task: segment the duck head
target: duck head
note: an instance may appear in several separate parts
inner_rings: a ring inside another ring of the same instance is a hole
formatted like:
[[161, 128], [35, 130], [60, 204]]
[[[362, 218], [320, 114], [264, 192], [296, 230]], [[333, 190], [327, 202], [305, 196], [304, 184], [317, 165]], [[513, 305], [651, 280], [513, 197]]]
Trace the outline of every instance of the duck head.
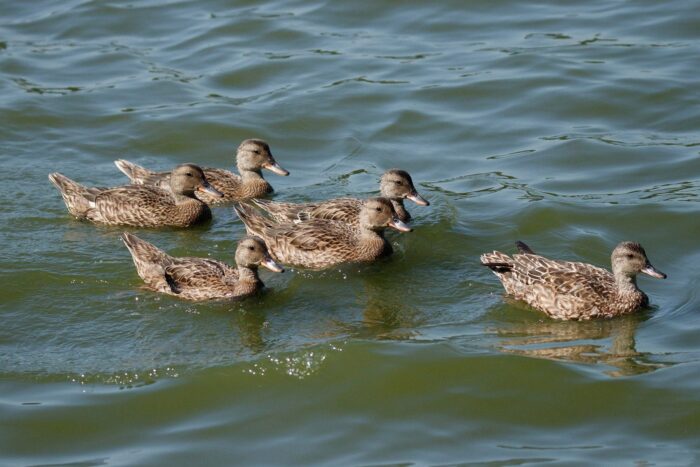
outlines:
[[265, 141], [257, 139], [247, 139], [240, 144], [237, 151], [237, 166], [240, 172], [247, 171], [260, 173], [261, 169], [266, 169], [283, 176], [288, 176], [289, 172], [281, 167], [276, 161], [273, 156], [268, 145]]
[[613, 251], [611, 259], [613, 272], [616, 276], [621, 275], [632, 278], [636, 277], [637, 274], [642, 273], [657, 278], [664, 279], [668, 276], [654, 267], [650, 262], [643, 247], [639, 243], [626, 241], [617, 245]]
[[381, 230], [390, 227], [401, 232], [409, 232], [413, 230], [398, 218], [396, 213], [390, 200], [386, 198], [369, 198], [364, 202], [360, 212], [360, 225], [371, 230]]
[[199, 166], [192, 164], [180, 164], [171, 172], [170, 181], [171, 190], [176, 194], [190, 197], [194, 197], [194, 191], [205, 192], [218, 198], [223, 197], [222, 193], [212, 187], [208, 182], [202, 170]]
[[380, 191], [382, 196], [391, 199], [408, 199], [421, 206], [429, 206], [429, 202], [418, 194], [411, 177], [406, 171], [398, 169], [390, 169], [383, 174], [380, 181]]
[[265, 243], [261, 238], [250, 236], [245, 236], [238, 244], [235, 255], [236, 265], [257, 270], [257, 266], [262, 266], [274, 272], [284, 272], [283, 268], [271, 258]]

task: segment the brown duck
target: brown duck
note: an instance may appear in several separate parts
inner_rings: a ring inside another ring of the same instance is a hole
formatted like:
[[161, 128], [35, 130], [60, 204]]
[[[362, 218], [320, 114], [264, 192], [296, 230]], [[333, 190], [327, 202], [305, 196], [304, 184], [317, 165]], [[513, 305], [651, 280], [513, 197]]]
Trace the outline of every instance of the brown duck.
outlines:
[[[363, 201], [355, 198], [339, 198], [315, 203], [284, 203], [265, 200], [253, 200], [257, 205], [264, 210], [275, 220], [282, 223], [303, 221], [311, 219], [328, 219], [356, 223], [359, 218], [358, 214], [362, 206]], [[410, 176], [406, 171], [398, 169], [390, 169], [384, 173], [380, 180], [380, 188], [381, 196], [390, 199], [399, 219], [404, 222], [408, 222], [412, 217], [403, 204], [406, 198], [421, 206], [428, 206], [430, 203], [418, 194]]]
[[246, 297], [260, 290], [264, 285], [258, 276], [258, 267], [263, 266], [275, 272], [284, 272], [282, 268], [270, 258], [264, 242], [260, 238], [246, 237], [239, 241], [235, 254], [236, 268], [216, 260], [192, 257], [173, 257], [151, 244], [131, 234], [124, 232], [122, 238], [132, 256], [137, 272], [149, 289], [189, 300], [229, 299]]
[[607, 318], [630, 313], [648, 305], [648, 298], [637, 286], [636, 277], [639, 272], [653, 277], [665, 279], [667, 275], [652, 267], [642, 246], [634, 242], [622, 242], [611, 252], [612, 272], [586, 263], [551, 260], [536, 254], [524, 243], [517, 242], [519, 253], [512, 256], [496, 251], [481, 255], [481, 263], [491, 269], [501, 281], [507, 293], [516, 299], [520, 300], [556, 319], [577, 320], [587, 320], [597, 318]]
[[[275, 160], [266, 141], [255, 139], [247, 139], [242, 142], [238, 148], [236, 158], [239, 175], [227, 170], [215, 168], [203, 168], [204, 172], [207, 179], [215, 189], [222, 193], [222, 197], [211, 196], [205, 193], [197, 193], [197, 197], [208, 204], [212, 204], [235, 201], [240, 201], [260, 197], [273, 192], [271, 185], [263, 178], [261, 170], [266, 169], [283, 176], [288, 176], [289, 172], [281, 167]], [[122, 159], [115, 161], [115, 165], [130, 179], [133, 184], [140, 185], [156, 186], [167, 189], [170, 172], [153, 172], [138, 165]]]
[[392, 253], [391, 245], [383, 237], [384, 228], [390, 227], [402, 232], [412, 231], [407, 225], [397, 218], [390, 201], [384, 198], [371, 198], [363, 202], [358, 215], [359, 219], [354, 223], [324, 219], [313, 219], [304, 222], [280, 224], [259, 214], [251, 207], [240, 205], [235, 209], [245, 226], [248, 233], [263, 238], [267, 244], [273, 258], [282, 263], [312, 269], [321, 269], [349, 262], [370, 262]]
[[49, 179], [59, 190], [70, 213], [77, 218], [110, 225], [126, 225], [140, 227], [159, 227], [164, 226], [185, 227], [211, 219], [211, 211], [207, 205], [195, 197], [195, 193], [207, 193], [212, 196], [222, 196], [219, 192], [210, 186], [201, 168], [192, 164], [181, 164], [174, 169], [170, 177], [168, 190], [156, 187], [137, 185], [133, 185], [110, 188], [87, 188], [58, 173], [49, 174]]

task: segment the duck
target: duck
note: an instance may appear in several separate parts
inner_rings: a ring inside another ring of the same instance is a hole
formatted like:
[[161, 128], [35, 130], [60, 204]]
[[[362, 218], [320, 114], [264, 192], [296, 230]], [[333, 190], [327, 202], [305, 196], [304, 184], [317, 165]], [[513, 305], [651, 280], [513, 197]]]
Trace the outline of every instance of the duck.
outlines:
[[324, 269], [345, 263], [371, 262], [392, 253], [392, 248], [383, 235], [384, 230], [389, 227], [402, 232], [410, 232], [412, 229], [397, 217], [390, 200], [383, 198], [369, 198], [362, 203], [357, 222], [353, 223], [329, 219], [313, 219], [297, 223], [278, 223], [262, 215], [250, 206], [240, 204], [234, 208], [244, 224], [248, 234], [258, 236], [266, 242], [273, 258], [283, 264], [316, 270]]
[[[265, 196], [273, 192], [273, 188], [262, 176], [262, 168], [282, 176], [288, 176], [289, 172], [281, 167], [274, 158], [267, 142], [259, 139], [246, 139], [238, 146], [236, 158], [239, 175], [227, 170], [207, 167], [203, 168], [206, 177], [210, 184], [224, 196], [219, 197], [204, 193], [197, 193], [198, 198], [208, 204], [215, 204], [246, 200]], [[123, 159], [114, 162], [118, 169], [130, 179], [132, 184], [154, 186], [167, 189], [170, 172], [155, 172]]]
[[[275, 220], [279, 222], [297, 222], [312, 219], [326, 219], [357, 223], [359, 218], [358, 214], [363, 204], [363, 200], [352, 198], [338, 198], [320, 202], [304, 203], [286, 203], [267, 200], [252, 200], [256, 205], [266, 212]], [[409, 200], [421, 206], [430, 206], [429, 202], [418, 193], [408, 172], [400, 169], [390, 169], [383, 174], [380, 180], [380, 190], [381, 196], [390, 200], [399, 220], [405, 223], [411, 221], [411, 216], [404, 206], [404, 200]]]
[[552, 260], [537, 254], [525, 243], [519, 241], [515, 243], [520, 253], [511, 256], [497, 251], [480, 255], [481, 264], [491, 269], [500, 280], [508, 294], [555, 319], [566, 320], [589, 320], [599, 318], [609, 318], [632, 313], [649, 305], [648, 296], [638, 288], [636, 278], [639, 273], [666, 280], [667, 275], [652, 266], [643, 247], [637, 242], [625, 241], [618, 244], [614, 249], [611, 256], [612, 272], [586, 263]]
[[152, 244], [128, 232], [124, 232], [121, 237], [131, 255], [138, 274], [150, 290], [193, 301], [242, 298], [252, 295], [265, 286], [258, 276], [258, 267], [262, 266], [274, 272], [281, 273], [285, 270], [270, 257], [264, 241], [255, 237], [244, 237], [238, 243], [235, 255], [236, 268], [220, 261], [206, 258], [190, 257], [172, 257]]
[[195, 197], [195, 193], [206, 193], [215, 198], [223, 195], [209, 184], [201, 168], [193, 164], [180, 164], [171, 172], [168, 189], [141, 185], [130, 185], [111, 188], [86, 187], [57, 172], [51, 173], [48, 178], [58, 189], [70, 213], [78, 219], [85, 219], [95, 223], [111, 225], [125, 225], [137, 227], [188, 227], [211, 219], [211, 211], [208, 205]]

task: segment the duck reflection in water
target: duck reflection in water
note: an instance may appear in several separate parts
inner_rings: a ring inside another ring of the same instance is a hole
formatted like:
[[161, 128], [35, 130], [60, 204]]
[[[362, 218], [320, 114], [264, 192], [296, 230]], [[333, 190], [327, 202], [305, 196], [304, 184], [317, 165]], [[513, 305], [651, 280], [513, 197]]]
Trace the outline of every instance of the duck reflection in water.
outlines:
[[500, 324], [495, 328], [486, 329], [501, 338], [497, 346], [500, 352], [550, 360], [591, 365], [603, 365], [610, 367], [602, 372], [612, 377], [629, 376], [652, 372], [658, 369], [668, 367], [670, 363], [657, 361], [651, 353], [637, 351], [635, 336], [638, 327], [647, 317], [645, 312], [634, 315], [628, 315], [612, 319], [581, 322], [547, 320]]
[[251, 308], [248, 303], [240, 304], [235, 316], [235, 323], [240, 335], [241, 343], [247, 348], [254, 353], [259, 353], [265, 351], [267, 346], [264, 336], [264, 332], [268, 327], [268, 321], [263, 310], [249, 309]]
[[406, 340], [413, 339], [419, 334], [416, 330], [426, 321], [420, 310], [406, 302], [404, 288], [394, 288], [384, 283], [377, 283], [376, 278], [362, 276], [362, 281], [355, 288], [356, 299], [358, 306], [363, 308], [361, 321], [350, 322], [344, 321], [336, 321], [337, 332], [350, 335], [355, 338], [361, 338], [391, 340]]

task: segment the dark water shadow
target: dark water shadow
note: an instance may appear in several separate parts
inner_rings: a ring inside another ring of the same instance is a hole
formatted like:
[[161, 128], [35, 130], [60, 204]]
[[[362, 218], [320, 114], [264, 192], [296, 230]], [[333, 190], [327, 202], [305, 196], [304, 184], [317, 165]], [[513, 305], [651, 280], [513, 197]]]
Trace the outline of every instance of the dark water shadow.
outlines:
[[221, 332], [225, 333], [222, 329], [230, 329], [231, 333], [235, 334], [239, 337], [231, 341], [239, 344], [230, 349], [240, 357], [257, 355], [268, 350], [271, 344], [264, 336], [269, 323], [264, 304], [266, 296], [270, 296], [272, 291], [266, 287], [252, 296], [237, 299], [205, 302], [197, 304], [202, 312], [223, 318], [219, 324]]
[[[508, 303], [496, 306], [488, 313], [492, 316], [508, 314], [505, 319], [492, 321], [485, 329], [499, 340], [494, 347], [500, 352], [560, 362], [581, 364], [600, 367], [602, 373], [611, 377], [633, 376], [648, 373], [671, 366], [673, 363], [658, 360], [658, 356], [650, 352], [637, 351], [635, 335], [639, 326], [650, 317], [650, 309], [634, 314], [611, 319], [586, 321], [558, 321], [546, 317], [536, 310], [527, 309], [525, 305], [507, 299]], [[518, 309], [514, 315], [512, 305], [516, 305]]]
[[334, 320], [335, 329], [329, 331], [325, 337], [337, 337], [342, 335], [356, 339], [404, 340], [412, 340], [419, 335], [417, 330], [426, 320], [420, 309], [406, 302], [405, 291], [400, 287], [388, 287], [383, 283], [378, 283], [371, 277], [359, 276], [354, 288], [358, 308], [362, 309], [361, 318], [354, 320]]

